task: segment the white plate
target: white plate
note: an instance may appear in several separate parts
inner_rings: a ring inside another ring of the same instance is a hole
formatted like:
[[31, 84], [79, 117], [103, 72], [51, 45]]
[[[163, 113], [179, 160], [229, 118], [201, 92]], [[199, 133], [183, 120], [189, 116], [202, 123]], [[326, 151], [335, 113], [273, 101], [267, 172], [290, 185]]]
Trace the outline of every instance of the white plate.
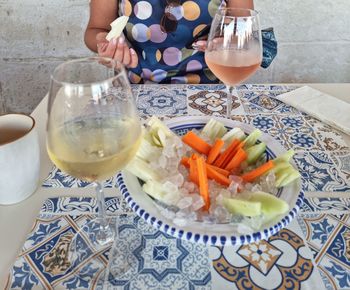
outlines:
[[[118, 187], [126, 200], [135, 213], [147, 222], [163, 232], [175, 237], [195, 242], [213, 245], [236, 245], [245, 244], [265, 239], [276, 233], [291, 222], [302, 205], [304, 196], [301, 190], [301, 184], [300, 179], [285, 187], [279, 190], [277, 195], [288, 203], [290, 207], [289, 213], [277, 217], [272, 221], [267, 224], [264, 224], [261, 230], [250, 234], [239, 234], [235, 226], [228, 224], [215, 224], [215, 225], [199, 222], [194, 222], [182, 227], [177, 226], [170, 220], [161, 215], [151, 198], [142, 189], [137, 177], [125, 171], [117, 176]], [[178, 117], [165, 121], [168, 126], [179, 135], [185, 134], [189, 130], [194, 129], [200, 129], [213, 117], [205, 116], [185, 116], [183, 117]], [[279, 142], [267, 134], [263, 134], [259, 140], [267, 143], [267, 153], [269, 160], [286, 152]], [[227, 119], [216, 117], [214, 118], [223, 123], [229, 129], [235, 127], [239, 127], [248, 134], [255, 129], [250, 125]], [[294, 163], [292, 161], [293, 166], [296, 167]]]

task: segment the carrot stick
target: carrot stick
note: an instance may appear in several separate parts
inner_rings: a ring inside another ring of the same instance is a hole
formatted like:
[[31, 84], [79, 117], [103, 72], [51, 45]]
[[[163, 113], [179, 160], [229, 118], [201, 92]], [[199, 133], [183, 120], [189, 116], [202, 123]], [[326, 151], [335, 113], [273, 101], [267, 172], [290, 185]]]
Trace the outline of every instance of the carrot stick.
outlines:
[[208, 156], [207, 161], [208, 164], [212, 164], [219, 155], [220, 153], [221, 148], [224, 146], [224, 141], [220, 139], [217, 139], [214, 144], [210, 151], [209, 152]]
[[185, 156], [183, 157], [182, 158], [180, 162], [181, 164], [188, 168], [189, 166], [189, 159], [191, 159]]
[[245, 143], [244, 142], [240, 142], [231, 152], [227, 157], [221, 167], [224, 168], [226, 168], [229, 163], [233, 158], [235, 156], [239, 149], [243, 147]]
[[[209, 179], [213, 179], [217, 181], [219, 183], [225, 185], [228, 183], [227, 178], [229, 174], [229, 171], [217, 167], [206, 163], [207, 173]], [[191, 158], [185, 157], [183, 157], [181, 161], [181, 165], [182, 163], [185, 167], [190, 168], [190, 162]], [[210, 172], [216, 171], [215, 172], [217, 173], [209, 174], [209, 168], [211, 169]], [[216, 180], [216, 176], [219, 174], [220, 175]], [[219, 182], [222, 180], [224, 180], [223, 182]]]
[[197, 155], [193, 154], [191, 158], [189, 158], [189, 177], [190, 181], [199, 185], [198, 172], [196, 161], [196, 160], [198, 157]]
[[200, 156], [196, 158], [196, 162], [198, 173], [198, 177], [200, 194], [202, 197], [205, 203], [204, 210], [208, 211], [210, 206], [210, 198], [209, 194], [208, 185], [207, 172], [204, 158]]
[[239, 148], [237, 152], [225, 168], [226, 170], [230, 171], [234, 169], [239, 168], [240, 164], [247, 159], [247, 153], [241, 148]]
[[214, 165], [218, 167], [223, 168], [223, 166], [222, 166], [226, 159], [229, 155], [235, 148], [239, 144], [242, 142], [236, 139], [232, 141], [232, 142], [229, 146], [216, 160], [213, 164]]
[[272, 160], [270, 160], [259, 167], [251, 171], [246, 173], [241, 176], [244, 181], [247, 182], [251, 182], [258, 177], [262, 175], [271, 169], [275, 166]]
[[[206, 163], [206, 166], [209, 167], [210, 167], [219, 173], [227, 177], [228, 177], [228, 176], [230, 172], [227, 170], [217, 167], [213, 165], [209, 164]], [[186, 167], [189, 168], [189, 162], [190, 158], [185, 156], [181, 159], [180, 163]]]
[[191, 131], [190, 130], [187, 134], [182, 137], [182, 141], [189, 146], [198, 152], [203, 154], [208, 155], [210, 150], [211, 150], [211, 146], [193, 132]]
[[221, 174], [214, 169], [210, 166], [208, 166], [206, 167], [207, 171], [207, 175], [209, 179], [213, 179], [214, 180], [218, 183], [227, 187], [230, 185], [230, 180], [225, 176]]
[[230, 172], [229, 171], [218, 167], [213, 165], [207, 164], [207, 167], [209, 167], [213, 169], [222, 175], [225, 175], [223, 176], [228, 177]]

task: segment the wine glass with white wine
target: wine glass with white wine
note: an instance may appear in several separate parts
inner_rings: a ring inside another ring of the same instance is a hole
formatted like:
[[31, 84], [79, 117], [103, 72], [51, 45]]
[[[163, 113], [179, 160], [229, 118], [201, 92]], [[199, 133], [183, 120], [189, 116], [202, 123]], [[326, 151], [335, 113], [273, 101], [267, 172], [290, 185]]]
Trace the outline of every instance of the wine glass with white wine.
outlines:
[[96, 190], [98, 212], [96, 217], [82, 224], [81, 228], [77, 235], [81, 236], [80, 240], [76, 239], [72, 251], [79, 251], [85, 255], [93, 254], [90, 248], [100, 252], [110, 246], [114, 238], [116, 225], [111, 226], [111, 219], [106, 216], [103, 187], [101, 182], [113, 176], [125, 166], [135, 155], [141, 141], [141, 126], [132, 92], [123, 66], [113, 59], [98, 57], [91, 57], [65, 62], [57, 67], [52, 74], [49, 93], [47, 135], [47, 148], [50, 158], [57, 167], [75, 178], [94, 183]]

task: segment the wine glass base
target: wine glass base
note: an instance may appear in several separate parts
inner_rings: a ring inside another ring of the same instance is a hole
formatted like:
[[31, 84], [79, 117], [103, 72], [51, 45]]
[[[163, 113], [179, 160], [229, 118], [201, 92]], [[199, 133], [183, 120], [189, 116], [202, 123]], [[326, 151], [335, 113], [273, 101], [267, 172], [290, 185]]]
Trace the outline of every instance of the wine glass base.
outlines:
[[[142, 235], [136, 225], [131, 226], [132, 216], [123, 215], [117, 216], [111, 216], [107, 217], [109, 227], [113, 230], [113, 237], [111, 241], [101, 244], [96, 233], [100, 225], [97, 219], [90, 220], [83, 224], [80, 230], [75, 234], [70, 245], [69, 252], [69, 260], [71, 265], [71, 269], [75, 272], [75, 277], [82, 281], [95, 284], [97, 289], [118, 289], [118, 281], [129, 281], [137, 272], [138, 259], [137, 256], [142, 255], [143, 251], [142, 244]], [[119, 230], [117, 235], [116, 229]]]
[[82, 255], [84, 256], [95, 253], [100, 253], [98, 252], [104, 251], [111, 247], [114, 240], [115, 234], [115, 218], [111, 217], [106, 217], [106, 219], [102, 220], [99, 218], [95, 218], [84, 223], [81, 228], [76, 234], [72, 240], [69, 250], [70, 261], [74, 261]]

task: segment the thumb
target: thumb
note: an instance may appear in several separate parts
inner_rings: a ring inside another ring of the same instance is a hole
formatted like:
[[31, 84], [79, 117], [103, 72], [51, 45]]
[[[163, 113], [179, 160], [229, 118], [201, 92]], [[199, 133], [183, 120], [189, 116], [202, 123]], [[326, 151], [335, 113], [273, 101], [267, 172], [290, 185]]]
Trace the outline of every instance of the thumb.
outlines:
[[106, 32], [100, 32], [96, 34], [96, 39], [97, 43], [105, 42], [109, 42], [106, 40], [106, 37], [108, 33]]

